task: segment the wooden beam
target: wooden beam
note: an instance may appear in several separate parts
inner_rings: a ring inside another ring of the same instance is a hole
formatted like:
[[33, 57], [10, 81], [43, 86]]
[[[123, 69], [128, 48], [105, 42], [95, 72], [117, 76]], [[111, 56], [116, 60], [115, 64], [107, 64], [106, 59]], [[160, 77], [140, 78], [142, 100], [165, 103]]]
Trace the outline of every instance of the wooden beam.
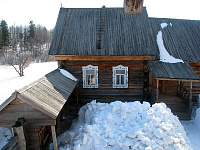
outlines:
[[55, 126], [51, 126], [52, 136], [54, 148], [54, 150], [58, 150], [57, 143], [56, 133], [55, 130]]
[[159, 80], [156, 80], [156, 102], [158, 102], [159, 98]]
[[13, 135], [17, 135], [18, 137], [18, 141], [20, 149], [21, 150], [26, 150], [26, 142], [24, 134], [23, 123], [24, 123], [24, 119], [18, 119], [18, 121], [16, 121], [15, 125], [12, 126], [12, 133]]
[[188, 81], [186, 82], [190, 81], [195, 82], [200, 82], [200, 80], [188, 79], [177, 79], [163, 78], [154, 78], [157, 80], [162, 80], [175, 81]]
[[192, 81], [190, 81], [190, 88], [189, 93], [190, 91], [189, 96], [189, 113], [191, 117], [193, 103], [192, 102]]
[[124, 60], [155, 60], [155, 56], [151, 55], [153, 56], [90, 56], [74, 55], [53, 55], [55, 56], [57, 61], [62, 60], [72, 60], [77, 61], [75, 60], [80, 60], [87, 61], [85, 60], [96, 61], [104, 61], [119, 60], [117, 61]]

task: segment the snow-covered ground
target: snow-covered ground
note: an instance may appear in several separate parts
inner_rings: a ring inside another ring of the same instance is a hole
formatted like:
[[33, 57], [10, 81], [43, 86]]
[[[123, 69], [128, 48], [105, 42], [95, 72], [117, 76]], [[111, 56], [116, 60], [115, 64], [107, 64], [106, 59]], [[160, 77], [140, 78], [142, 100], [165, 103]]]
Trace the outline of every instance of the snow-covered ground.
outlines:
[[42, 77], [46, 74], [55, 69], [58, 68], [57, 62], [48, 62], [46, 63], [34, 63], [29, 65], [29, 67], [25, 68], [24, 72], [25, 76], [21, 77], [18, 74], [14, 69], [12, 66], [0, 66], [0, 104], [1, 106], [2, 102], [11, 96], [12, 93], [17, 89], [21, 88], [38, 79]]
[[[140, 148], [144, 148], [148, 146], [147, 150], [152, 146], [160, 148], [168, 143], [170, 149], [172, 142], [176, 148], [182, 146], [189, 147], [189, 143], [181, 125], [176, 117], [171, 114], [169, 109], [166, 109], [164, 104], [158, 104], [151, 108], [148, 107], [150, 106], [146, 103], [142, 105], [138, 103], [126, 103], [116, 102], [111, 104], [97, 103], [94, 100], [93, 102], [83, 107], [79, 113], [79, 120], [74, 124], [73, 129], [58, 137], [58, 145], [61, 150], [67, 147], [75, 149], [79, 149], [79, 147], [83, 149], [94, 149], [94, 145], [98, 147], [103, 146], [110, 150], [116, 149], [122, 147], [125, 149], [130, 149], [135, 147]], [[25, 77], [19, 77], [12, 67], [8, 66], [0, 66], [0, 104], [12, 94], [16, 90], [38, 79], [47, 73], [57, 68], [57, 62], [51, 62], [49, 63], [40, 63], [32, 64], [27, 68], [25, 70]], [[192, 146], [193, 150], [199, 150], [200, 136], [200, 130], [194, 124], [194, 120], [189, 121], [181, 121]], [[8, 129], [0, 127], [0, 149], [6, 144], [11, 135], [10, 131]], [[131, 139], [135, 141], [133, 145]], [[196, 125], [200, 127], [200, 123]]]

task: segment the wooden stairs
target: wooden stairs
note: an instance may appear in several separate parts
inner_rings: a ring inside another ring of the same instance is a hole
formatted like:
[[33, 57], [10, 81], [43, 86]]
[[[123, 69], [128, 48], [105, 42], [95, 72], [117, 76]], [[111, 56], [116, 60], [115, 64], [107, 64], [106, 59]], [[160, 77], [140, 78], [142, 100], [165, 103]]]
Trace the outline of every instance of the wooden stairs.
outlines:
[[175, 95], [168, 95], [160, 94], [159, 97], [159, 102], [164, 102], [167, 106], [168, 107], [169, 107], [174, 115], [179, 116], [177, 117], [181, 120], [190, 120], [191, 118], [189, 113], [188, 112], [188, 107], [186, 103], [185, 104], [184, 100], [179, 97]]

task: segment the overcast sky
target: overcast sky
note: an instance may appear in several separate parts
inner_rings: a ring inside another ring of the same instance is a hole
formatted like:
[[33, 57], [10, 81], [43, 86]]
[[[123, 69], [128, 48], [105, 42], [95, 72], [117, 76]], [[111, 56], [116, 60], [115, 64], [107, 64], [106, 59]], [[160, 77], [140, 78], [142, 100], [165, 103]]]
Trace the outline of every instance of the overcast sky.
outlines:
[[[75, 8], [96, 8], [101, 7], [104, 5], [107, 7], [123, 7], [123, 0], [0, 0], [0, 20], [5, 20], [9, 27], [15, 23], [15, 25], [28, 25], [31, 19], [36, 25], [40, 24], [50, 29], [51, 29], [55, 26], [59, 10], [62, 3], [62, 7]], [[148, 13], [150, 17], [171, 18], [185, 19], [200, 20], [200, 0], [144, 0], [144, 4], [147, 8]]]

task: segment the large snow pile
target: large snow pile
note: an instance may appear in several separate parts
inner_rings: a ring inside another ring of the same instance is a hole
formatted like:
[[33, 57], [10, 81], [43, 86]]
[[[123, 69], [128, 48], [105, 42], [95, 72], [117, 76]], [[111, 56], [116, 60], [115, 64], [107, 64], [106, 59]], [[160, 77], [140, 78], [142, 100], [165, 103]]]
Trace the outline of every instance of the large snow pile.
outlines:
[[1, 149], [6, 145], [8, 141], [11, 137], [12, 136], [10, 130], [6, 128], [2, 127], [0, 127], [0, 149]]
[[[163, 103], [154, 104], [151, 108], [149, 104], [145, 102], [142, 104], [139, 102], [133, 102], [125, 103], [117, 101], [109, 104], [107, 103], [96, 103], [96, 101], [93, 101], [82, 107], [79, 112], [79, 117], [77, 122], [73, 124], [72, 130], [66, 132], [59, 137], [58, 138], [58, 145], [60, 150], [126, 150], [157, 150], [168, 149], [183, 150], [181, 149], [187, 150], [192, 149], [189, 141], [184, 130], [177, 117], [172, 114], [170, 109]], [[50, 150], [52, 146], [51, 144]]]

